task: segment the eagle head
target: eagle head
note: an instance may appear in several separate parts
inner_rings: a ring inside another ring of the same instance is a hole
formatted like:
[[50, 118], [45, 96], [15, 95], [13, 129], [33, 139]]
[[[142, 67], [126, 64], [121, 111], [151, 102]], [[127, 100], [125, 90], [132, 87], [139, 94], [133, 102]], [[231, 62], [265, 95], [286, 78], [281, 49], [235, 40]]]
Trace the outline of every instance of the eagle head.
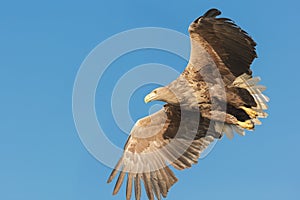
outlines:
[[173, 104], [177, 104], [178, 102], [178, 101], [175, 94], [167, 87], [160, 87], [155, 89], [147, 95], [146, 95], [144, 99], [145, 103], [148, 103], [152, 101], [162, 101]]

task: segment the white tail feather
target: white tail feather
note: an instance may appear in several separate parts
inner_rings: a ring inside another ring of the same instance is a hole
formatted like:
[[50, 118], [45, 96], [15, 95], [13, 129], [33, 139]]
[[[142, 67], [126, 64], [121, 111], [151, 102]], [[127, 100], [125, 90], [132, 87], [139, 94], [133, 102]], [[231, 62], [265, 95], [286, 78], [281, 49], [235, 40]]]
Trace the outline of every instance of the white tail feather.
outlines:
[[236, 125], [232, 125], [233, 128], [236, 133], [242, 136], [245, 136], [245, 130], [242, 128]]
[[226, 124], [224, 124], [223, 131], [226, 135], [228, 139], [233, 139], [234, 135], [233, 128], [232, 130], [232, 125]]
[[267, 102], [269, 101], [269, 98], [266, 96], [260, 93], [261, 94], [254, 94], [252, 95], [255, 100], [257, 104], [257, 106], [255, 108], [259, 110], [267, 110], [268, 108]]
[[252, 95], [261, 101], [264, 102], [269, 102], [270, 101], [269, 97], [268, 97], [265, 95], [261, 93], [259, 94], [254, 94]]
[[233, 82], [233, 86], [243, 88], [248, 90], [255, 100], [257, 105], [257, 106], [252, 109], [256, 110], [258, 113], [258, 117], [263, 117], [263, 118], [267, 117], [267, 114], [264, 112], [262, 111], [268, 109], [267, 101], [268, 102], [269, 102], [269, 98], [263, 94], [262, 93], [266, 88], [265, 86], [259, 85], [257, 84], [261, 81], [260, 77], [250, 77], [252, 76], [245, 74], [240, 75], [242, 76], [237, 77], [235, 81]]
[[255, 77], [251, 78], [247, 79], [248, 78], [244, 79], [244, 83], [242, 83], [248, 87], [254, 86], [258, 84], [261, 80], [261, 78], [259, 77]]
[[236, 125], [232, 124], [223, 123], [215, 121], [214, 123], [215, 129], [216, 131], [220, 133], [224, 133], [228, 139], [233, 139], [234, 135], [234, 131], [235, 132], [240, 135], [243, 136], [245, 136], [245, 130], [242, 128]]
[[215, 121], [214, 123], [214, 127], [216, 132], [220, 133], [224, 132], [222, 131], [223, 129], [224, 123], [219, 122]]
[[251, 90], [249, 92], [252, 94], [259, 94], [264, 91], [266, 90], [266, 86], [260, 85], [255, 85], [249, 88]]

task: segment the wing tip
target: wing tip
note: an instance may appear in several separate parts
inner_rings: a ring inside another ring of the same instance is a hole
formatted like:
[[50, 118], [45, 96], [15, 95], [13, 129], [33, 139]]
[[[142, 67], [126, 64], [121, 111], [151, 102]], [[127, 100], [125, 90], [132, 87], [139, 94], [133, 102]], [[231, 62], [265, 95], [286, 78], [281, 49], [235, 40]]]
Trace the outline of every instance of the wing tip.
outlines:
[[114, 168], [108, 179], [107, 180], [107, 184], [111, 183], [114, 178], [116, 175], [117, 174], [115, 169]]
[[211, 8], [213, 9], [209, 9], [203, 16], [203, 17], [210, 18], [214, 18], [220, 15], [221, 15], [221, 11], [215, 8]]
[[215, 8], [211, 8], [213, 9], [209, 9], [204, 15], [199, 17], [195, 20], [194, 19], [194, 23], [197, 23], [200, 19], [205, 18], [215, 18], [217, 16], [221, 15], [221, 11]]

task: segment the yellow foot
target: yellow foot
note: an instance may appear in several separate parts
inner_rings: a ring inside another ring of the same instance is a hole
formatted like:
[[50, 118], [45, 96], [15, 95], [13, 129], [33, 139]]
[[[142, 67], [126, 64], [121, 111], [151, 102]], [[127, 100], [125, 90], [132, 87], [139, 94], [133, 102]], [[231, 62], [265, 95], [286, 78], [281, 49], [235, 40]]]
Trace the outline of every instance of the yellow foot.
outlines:
[[249, 116], [251, 118], [256, 118], [258, 115], [258, 113], [252, 109], [250, 108], [248, 108], [244, 106], [240, 106], [239, 108], [244, 110]]
[[245, 129], [252, 130], [254, 129], [254, 125], [252, 121], [251, 120], [247, 120], [244, 122], [238, 121], [237, 123], [240, 127]]

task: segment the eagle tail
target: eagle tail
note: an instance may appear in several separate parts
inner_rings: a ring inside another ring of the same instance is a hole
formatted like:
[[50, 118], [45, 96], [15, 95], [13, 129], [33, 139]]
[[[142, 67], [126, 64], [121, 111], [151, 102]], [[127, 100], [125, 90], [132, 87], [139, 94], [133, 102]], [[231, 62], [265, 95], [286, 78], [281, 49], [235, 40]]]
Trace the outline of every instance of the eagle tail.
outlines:
[[265, 95], [262, 93], [266, 88], [265, 86], [259, 85], [257, 84], [259, 83], [261, 79], [258, 77], [251, 77], [250, 75], [246, 74], [242, 74], [241, 76], [237, 77], [233, 84], [236, 87], [247, 89], [254, 99], [257, 105], [256, 107], [252, 107], [251, 109], [255, 111], [257, 115], [257, 117], [261, 118], [265, 118], [269, 115], [263, 111], [268, 109], [268, 107], [267, 103], [269, 102], [269, 98]]
[[[269, 102], [269, 98], [265, 95], [262, 93], [266, 88], [265, 86], [259, 85], [259, 83], [261, 79], [258, 77], [253, 77], [247, 74], [242, 74], [241, 76], [237, 77], [233, 83], [232, 82], [232, 86], [241, 88], [245, 89], [251, 94], [254, 99], [256, 103], [255, 107], [248, 108], [242, 106], [241, 108], [249, 115], [251, 123], [257, 125], [261, 125], [261, 120], [260, 122], [259, 118], [265, 118], [269, 115], [264, 111], [268, 109], [268, 107], [267, 103]], [[215, 129], [221, 133], [224, 133], [231, 140], [234, 136], [234, 132], [238, 133], [239, 135], [244, 136], [245, 134], [245, 129], [238, 125], [234, 124], [230, 124], [218, 122], [215, 122]]]

